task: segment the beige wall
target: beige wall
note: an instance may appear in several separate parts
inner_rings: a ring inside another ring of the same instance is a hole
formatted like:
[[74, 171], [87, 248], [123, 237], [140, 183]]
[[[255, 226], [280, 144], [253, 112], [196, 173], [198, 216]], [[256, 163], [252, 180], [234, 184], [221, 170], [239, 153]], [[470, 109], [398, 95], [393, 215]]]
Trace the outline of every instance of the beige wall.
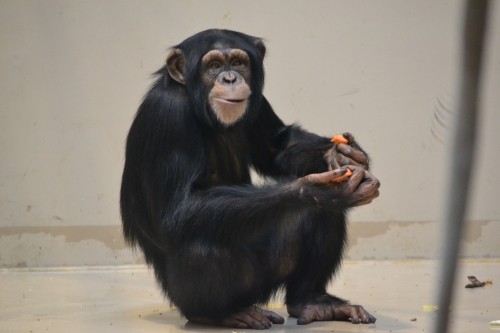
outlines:
[[[375, 174], [382, 180], [381, 197], [372, 205], [360, 208], [352, 216], [350, 256], [354, 258], [399, 258], [435, 256], [439, 250], [436, 235], [443, 210], [445, 177], [447, 170], [447, 145], [453, 110], [461, 5], [456, 0], [398, 1], [219, 1], [144, 1], [106, 0], [72, 1], [0, 0], [0, 266], [136, 263], [138, 258], [125, 247], [121, 238], [118, 199], [125, 137], [136, 109], [151, 82], [149, 75], [163, 64], [168, 48], [194, 33], [212, 27], [229, 28], [265, 38], [268, 50], [265, 93], [279, 115], [287, 122], [296, 122], [317, 133], [330, 135], [347, 130], [352, 131], [373, 157]], [[500, 256], [500, 244], [494, 235], [500, 234], [500, 158], [498, 153], [500, 140], [500, 6], [496, 2], [490, 12], [491, 22], [485, 64], [480, 136], [469, 219], [471, 226], [467, 239], [465, 255], [479, 257]], [[443, 119], [444, 127], [435, 117]]]

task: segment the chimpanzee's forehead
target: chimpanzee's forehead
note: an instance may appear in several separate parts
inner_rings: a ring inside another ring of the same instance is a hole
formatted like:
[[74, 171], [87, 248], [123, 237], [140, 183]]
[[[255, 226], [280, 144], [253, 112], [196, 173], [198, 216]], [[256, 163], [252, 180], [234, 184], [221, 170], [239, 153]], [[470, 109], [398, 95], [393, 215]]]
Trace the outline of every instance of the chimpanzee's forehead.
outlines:
[[255, 37], [232, 31], [214, 29], [212, 30], [208, 30], [197, 34], [187, 39], [179, 45], [186, 52], [205, 53], [211, 50], [217, 49], [218, 50], [232, 49], [236, 48], [248, 51], [254, 47], [253, 41]]
[[240, 49], [247, 50], [252, 47], [254, 45], [245, 40], [239, 39], [226, 38], [228, 39], [218, 39], [209, 41], [207, 40], [208, 44], [205, 44], [206, 47], [204, 51], [209, 52], [207, 51], [214, 50], [227, 51], [233, 49]]
[[217, 41], [212, 45], [212, 49], [223, 50], [225, 50], [233, 48], [236, 46], [231, 46], [230, 43], [226, 42]]

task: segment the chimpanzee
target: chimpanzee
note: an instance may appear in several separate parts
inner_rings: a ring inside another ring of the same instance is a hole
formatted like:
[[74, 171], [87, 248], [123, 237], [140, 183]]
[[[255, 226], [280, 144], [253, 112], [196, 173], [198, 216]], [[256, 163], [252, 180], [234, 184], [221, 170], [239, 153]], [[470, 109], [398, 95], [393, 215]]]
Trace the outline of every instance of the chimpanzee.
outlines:
[[[234, 31], [213, 29], [198, 33], [172, 48], [164, 66], [156, 72], [156, 80], [142, 102], [128, 134], [121, 192], [121, 212], [125, 237], [128, 242], [141, 248], [148, 264], [153, 266], [158, 281], [167, 297], [190, 322], [241, 328], [263, 329], [284, 322], [283, 317], [257, 306], [264, 304], [278, 291], [284, 290], [288, 313], [301, 324], [325, 320], [347, 320], [353, 323], [373, 323], [376, 319], [360, 306], [351, 304], [326, 292], [327, 283], [337, 271], [342, 259], [346, 237], [346, 213], [351, 208], [369, 203], [378, 196], [379, 181], [368, 171], [369, 159], [350, 133], [345, 133], [348, 143], [334, 144], [327, 138], [310, 133], [295, 125], [285, 125], [278, 117], [263, 94], [264, 77], [263, 60], [266, 49], [261, 39]], [[264, 185], [252, 185], [250, 168], [270, 180]], [[338, 181], [348, 170], [353, 174], [345, 181]]]

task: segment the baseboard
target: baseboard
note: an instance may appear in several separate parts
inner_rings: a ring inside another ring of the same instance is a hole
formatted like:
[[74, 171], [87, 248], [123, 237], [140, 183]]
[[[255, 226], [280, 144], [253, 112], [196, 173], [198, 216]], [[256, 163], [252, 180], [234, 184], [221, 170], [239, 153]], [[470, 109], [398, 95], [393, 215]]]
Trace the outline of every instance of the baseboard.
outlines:
[[[129, 248], [125, 243], [122, 235], [121, 226], [117, 225], [105, 226], [70, 226], [16, 227], [0, 227], [0, 267], [37, 267], [60, 266], [101, 265], [119, 265], [140, 264], [144, 262], [140, 252]], [[440, 227], [437, 222], [350, 222], [349, 227], [349, 239], [346, 259], [361, 260], [367, 259], [374, 260], [435, 259], [439, 257], [442, 247], [439, 233]], [[461, 258], [500, 258], [500, 221], [470, 221], [463, 242]]]

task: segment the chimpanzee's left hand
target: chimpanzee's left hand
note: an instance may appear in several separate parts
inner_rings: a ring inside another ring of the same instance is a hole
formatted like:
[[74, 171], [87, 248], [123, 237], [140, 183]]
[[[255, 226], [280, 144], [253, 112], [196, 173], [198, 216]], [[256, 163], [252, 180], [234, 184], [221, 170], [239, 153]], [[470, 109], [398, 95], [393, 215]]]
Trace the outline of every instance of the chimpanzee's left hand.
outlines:
[[334, 144], [332, 148], [325, 153], [324, 157], [328, 165], [328, 169], [332, 170], [348, 165], [353, 165], [363, 167], [367, 170], [369, 169], [369, 158], [366, 152], [359, 146], [351, 133], [346, 132], [342, 135], [347, 139], [348, 143], [346, 144], [342, 143]]

